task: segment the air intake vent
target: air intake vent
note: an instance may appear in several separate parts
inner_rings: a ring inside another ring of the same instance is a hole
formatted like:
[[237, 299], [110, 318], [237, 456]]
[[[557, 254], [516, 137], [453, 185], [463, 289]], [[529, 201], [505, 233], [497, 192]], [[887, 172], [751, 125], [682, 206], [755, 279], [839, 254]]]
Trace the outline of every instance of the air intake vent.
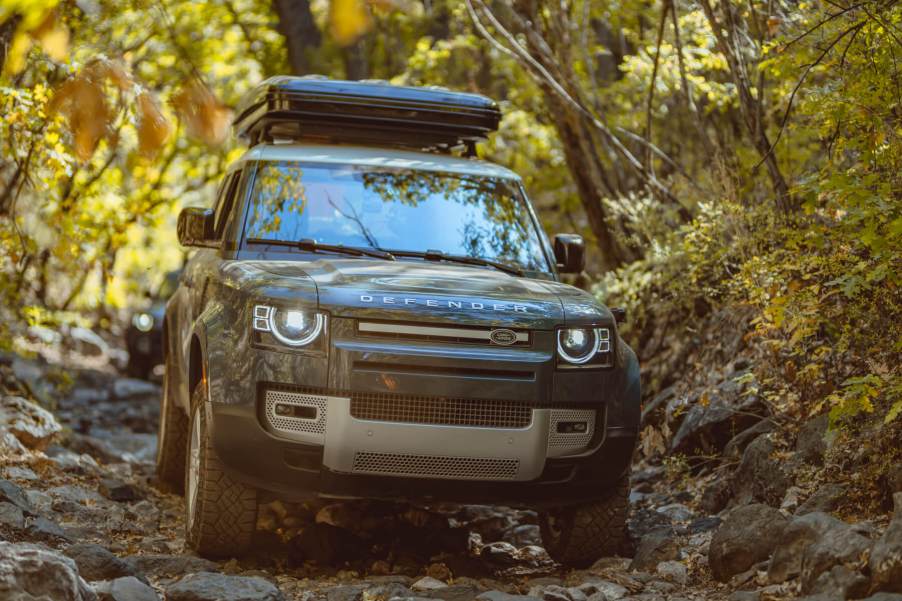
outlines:
[[395, 395], [372, 393], [353, 393], [351, 403], [351, 415], [357, 419], [406, 423], [496, 428], [520, 429], [528, 427], [532, 421], [532, 404], [513, 401], [447, 399], [432, 397], [407, 397]]
[[353, 471], [357, 473], [379, 474], [397, 476], [469, 480], [515, 480], [519, 470], [519, 459], [502, 459], [437, 456], [399, 454], [368, 452], [356, 452], [354, 458]]

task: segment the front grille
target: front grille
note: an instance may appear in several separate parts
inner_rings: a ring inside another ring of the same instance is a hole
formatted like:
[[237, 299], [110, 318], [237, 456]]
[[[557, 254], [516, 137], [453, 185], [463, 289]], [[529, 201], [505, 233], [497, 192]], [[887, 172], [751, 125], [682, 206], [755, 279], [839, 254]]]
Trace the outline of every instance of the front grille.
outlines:
[[400, 476], [442, 478], [468, 480], [514, 480], [519, 470], [519, 459], [503, 459], [399, 454], [395, 453], [357, 452], [354, 457], [353, 472]]
[[358, 419], [366, 420], [439, 425], [519, 429], [528, 427], [532, 421], [532, 404], [513, 401], [447, 399], [434, 397], [404, 396], [374, 393], [355, 393], [351, 395], [350, 411], [352, 416]]

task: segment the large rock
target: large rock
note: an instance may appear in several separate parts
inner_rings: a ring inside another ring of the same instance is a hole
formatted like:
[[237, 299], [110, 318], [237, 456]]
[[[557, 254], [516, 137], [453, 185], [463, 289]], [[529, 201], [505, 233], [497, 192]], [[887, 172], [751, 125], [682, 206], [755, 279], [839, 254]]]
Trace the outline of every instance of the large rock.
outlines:
[[766, 418], [739, 433], [731, 439], [724, 448], [723, 452], [723, 456], [727, 458], [736, 460], [740, 459], [744, 451], [750, 443], [761, 435], [772, 432], [775, 428], [774, 422], [770, 419]]
[[776, 549], [768, 567], [768, 579], [773, 583], [780, 583], [797, 576], [801, 576], [803, 592], [812, 591], [818, 578], [824, 573], [839, 565], [855, 568], [871, 544], [869, 540], [857, 532], [855, 528], [825, 513], [814, 512], [792, 519], [778, 539]]
[[16, 543], [0, 542], [0, 599], [29, 601], [33, 600], [72, 601], [94, 601], [96, 597], [92, 590], [79, 575], [75, 563], [68, 558], [41, 546], [29, 543]]
[[671, 452], [687, 452], [695, 454], [700, 451], [708, 454], [721, 451], [736, 433], [742, 431], [756, 423], [767, 412], [758, 395], [745, 394], [745, 386], [736, 381], [735, 377], [730, 377], [712, 390], [703, 392], [691, 405], [671, 442]]
[[231, 576], [217, 573], [203, 572], [188, 575], [166, 589], [166, 601], [285, 601], [285, 597], [274, 584], [260, 577], [253, 577]]
[[871, 552], [869, 564], [874, 586], [879, 590], [890, 591], [902, 593], [902, 492], [896, 492], [893, 497], [895, 508], [893, 518], [884, 534], [876, 543]]
[[794, 515], [799, 516], [814, 512], [818, 512], [829, 513], [835, 510], [844, 496], [847, 488], [844, 485], [836, 483], [828, 483], [821, 486], [804, 502], [797, 508]]
[[80, 543], [68, 547], [64, 552], [67, 556], [75, 561], [82, 576], [89, 581], [113, 580], [125, 577], [136, 576], [143, 580], [144, 576], [131, 565], [118, 557], [102, 546], [91, 543]]
[[752, 504], [735, 509], [729, 513], [720, 528], [715, 532], [709, 547], [709, 564], [716, 580], [727, 581], [733, 576], [751, 568], [754, 564], [767, 559], [774, 549], [779, 538], [786, 527], [786, 518], [777, 510], [764, 504]]
[[846, 599], [858, 599], [867, 593], [869, 586], [869, 580], [857, 570], [848, 567], [844, 565], [837, 565], [819, 575], [811, 587], [810, 592], [815, 595], [831, 595]]
[[18, 396], [3, 396], [0, 400], [0, 431], [5, 430], [12, 432], [19, 441], [28, 448], [36, 450], [42, 450], [47, 447], [54, 435], [61, 431], [61, 427], [52, 414], [36, 404]]
[[791, 483], [791, 479], [785, 468], [785, 463], [774, 457], [775, 447], [769, 435], [761, 435], [751, 442], [743, 454], [741, 462], [733, 476], [732, 489], [737, 502], [741, 504], [753, 501], [762, 502], [774, 506], [780, 505], [788, 488]]

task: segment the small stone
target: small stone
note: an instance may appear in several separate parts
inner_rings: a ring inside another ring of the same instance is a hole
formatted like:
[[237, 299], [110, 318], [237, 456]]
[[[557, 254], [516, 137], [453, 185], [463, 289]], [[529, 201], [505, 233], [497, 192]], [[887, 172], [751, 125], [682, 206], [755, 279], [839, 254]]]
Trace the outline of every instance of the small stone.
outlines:
[[757, 591], [735, 591], [728, 596], [728, 601], [759, 601], [760, 597], [760, 593]]
[[265, 579], [257, 577], [232, 576], [223, 574], [207, 572], [202, 572], [188, 575], [166, 589], [166, 601], [285, 601], [285, 597], [275, 585]]
[[129, 576], [110, 581], [104, 581], [92, 583], [94, 589], [98, 596], [99, 601], [159, 601], [157, 594], [150, 586], [134, 577]]
[[155, 398], [160, 394], [160, 389], [156, 384], [143, 380], [127, 378], [120, 378], [113, 383], [111, 400], [125, 400], [144, 397]]
[[13, 504], [24, 512], [28, 513], [32, 511], [32, 506], [23, 489], [14, 483], [4, 479], [0, 479], [0, 501], [4, 501]]
[[134, 502], [144, 497], [143, 493], [135, 486], [117, 479], [109, 478], [105, 478], [101, 480], [99, 490], [104, 496], [113, 501], [120, 502]]
[[426, 575], [435, 579], [446, 582], [452, 580], [452, 574], [450, 569], [443, 563], [431, 563], [426, 570]]
[[4, 526], [16, 529], [22, 529], [25, 524], [25, 517], [23, 512], [19, 507], [8, 502], [0, 502], [0, 527]]
[[825, 440], [825, 435], [828, 424], [828, 415], [824, 414], [811, 419], [802, 426], [799, 432], [796, 443], [796, 451], [801, 460], [814, 464], [819, 465], [823, 462], [823, 457], [827, 447]]
[[38, 480], [37, 474], [31, 468], [20, 466], [8, 466], [4, 472], [6, 478], [23, 481], [32, 482]]
[[646, 535], [640, 540], [634, 557], [629, 567], [630, 570], [640, 570], [653, 569], [659, 562], [678, 559], [680, 550], [672, 530], [661, 528]]
[[489, 601], [542, 601], [538, 598], [524, 595], [516, 595], [507, 593], [500, 591], [495, 590], [491, 591], [488, 591], [481, 594], [477, 597], [478, 600]]
[[26, 529], [29, 536], [37, 540], [50, 541], [58, 539], [69, 541], [71, 539], [56, 522], [42, 516], [29, 519], [26, 525]]
[[674, 561], [666, 561], [658, 564], [656, 572], [667, 581], [674, 582], [681, 585], [685, 585], [688, 581], [688, 571], [685, 565], [680, 562]]
[[146, 574], [158, 578], [164, 576], [179, 576], [187, 573], [211, 571], [217, 569], [217, 564], [211, 561], [202, 558], [185, 555], [153, 554], [146, 555], [132, 555], [123, 559], [135, 572]]
[[471, 584], [460, 583], [461, 579], [458, 579], [458, 583], [435, 589], [423, 592], [424, 595], [433, 599], [440, 599], [443, 601], [474, 601], [482, 590]]
[[375, 560], [370, 566], [369, 570], [369, 574], [378, 576], [391, 574], [391, 565], [388, 561], [382, 560]]
[[564, 587], [556, 585], [548, 585], [542, 592], [542, 599], [545, 601], [572, 601], [571, 595]]
[[411, 589], [415, 591], [428, 591], [447, 587], [448, 585], [444, 582], [430, 576], [425, 576], [412, 584]]
[[799, 516], [814, 512], [830, 513], [836, 509], [840, 501], [845, 494], [846, 487], [841, 484], [836, 484], [830, 483], [821, 486], [806, 500], [795, 510], [794, 515]]
[[658, 512], [667, 516], [672, 522], [685, 522], [692, 518], [692, 511], [684, 505], [679, 503], [672, 503], [657, 508]]
[[131, 576], [139, 576], [143, 580], [144, 578], [133, 566], [118, 557], [102, 546], [91, 543], [78, 543], [67, 548], [63, 553], [74, 560], [78, 567], [80, 574], [89, 581], [110, 581]]

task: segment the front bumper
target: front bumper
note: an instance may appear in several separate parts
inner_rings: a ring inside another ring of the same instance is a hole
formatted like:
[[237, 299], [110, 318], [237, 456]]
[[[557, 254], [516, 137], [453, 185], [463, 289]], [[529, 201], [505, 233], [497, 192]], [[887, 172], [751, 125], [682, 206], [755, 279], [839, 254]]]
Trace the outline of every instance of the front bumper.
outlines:
[[[530, 348], [497, 348], [357, 337], [352, 320], [333, 320], [327, 353], [298, 353], [256, 348], [242, 358], [230, 358], [231, 350], [248, 349], [247, 339], [206, 346], [211, 355], [209, 421], [214, 447], [232, 477], [284, 499], [322, 497], [507, 504], [518, 507], [583, 502], [603, 497], [628, 469], [636, 439], [639, 414], [639, 380], [636, 356], [624, 344], [616, 369], [563, 374], [555, 370], [551, 332], [537, 332]], [[350, 407], [357, 394], [379, 401], [396, 397], [486, 403], [494, 410], [499, 406], [529, 407], [527, 421], [500, 426], [442, 422], [420, 423], [376, 415], [362, 417]], [[581, 412], [591, 410], [596, 415], [592, 433], [579, 450], [552, 448], [549, 434], [555, 419], [567, 410]], [[309, 397], [311, 404], [324, 409], [322, 422], [274, 427], [272, 393], [284, 402], [293, 394]], [[226, 370], [219, 367], [241, 363], [242, 370]]]
[[[399, 501], [479, 503], [488, 503], [530, 507], [585, 502], [602, 497], [628, 469], [636, 439], [636, 430], [623, 428], [607, 428], [601, 443], [589, 453], [578, 457], [544, 459], [538, 474], [527, 480], [475, 480], [469, 476], [461, 478], [427, 478], [392, 476], [353, 472], [353, 459], [348, 470], [347, 460], [339, 457], [335, 468], [328, 465], [326, 446], [290, 441], [267, 432], [260, 424], [258, 416], [242, 407], [212, 405], [214, 446], [231, 475], [247, 484], [287, 500], [301, 500], [315, 497], [336, 498], [363, 498]], [[425, 438], [420, 440], [425, 452], [434, 455], [439, 447], [433, 439]], [[349, 453], [350, 445], [341, 444], [339, 456]], [[472, 435], [470, 431], [457, 433], [463, 438]], [[387, 434], [395, 428], [387, 428], [382, 431]], [[390, 448], [400, 448], [392, 443]]]

